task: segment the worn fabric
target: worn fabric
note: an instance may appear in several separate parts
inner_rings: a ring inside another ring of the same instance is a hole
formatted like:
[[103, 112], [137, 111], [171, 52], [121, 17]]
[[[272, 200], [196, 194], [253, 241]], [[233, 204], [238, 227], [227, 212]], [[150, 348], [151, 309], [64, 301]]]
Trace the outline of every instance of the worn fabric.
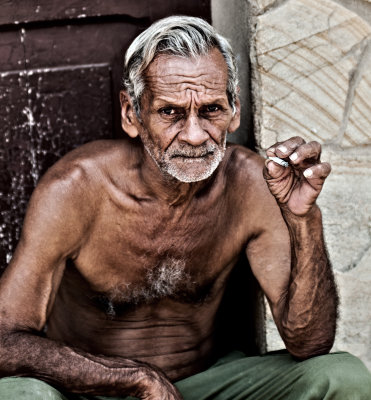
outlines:
[[[221, 359], [208, 370], [175, 383], [186, 400], [277, 400], [281, 399], [290, 400], [313, 400], [317, 399], [356, 400], [371, 400], [371, 374], [360, 360], [348, 353], [333, 353], [299, 362], [294, 360], [287, 352], [279, 352], [262, 356], [246, 357], [242, 352], [232, 352]], [[119, 400], [119, 398], [96, 396], [80, 396], [63, 394], [44, 382], [31, 378], [20, 378], [12, 377], [0, 379], [0, 399], [17, 400]]]

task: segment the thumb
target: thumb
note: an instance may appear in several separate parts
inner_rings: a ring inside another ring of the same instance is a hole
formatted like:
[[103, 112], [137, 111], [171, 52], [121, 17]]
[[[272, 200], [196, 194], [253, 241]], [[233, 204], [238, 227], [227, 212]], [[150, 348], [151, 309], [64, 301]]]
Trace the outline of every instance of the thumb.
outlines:
[[284, 177], [290, 173], [290, 168], [285, 167], [280, 165], [269, 159], [268, 158], [265, 162], [265, 166], [263, 172], [265, 180], [266, 179], [275, 179]]

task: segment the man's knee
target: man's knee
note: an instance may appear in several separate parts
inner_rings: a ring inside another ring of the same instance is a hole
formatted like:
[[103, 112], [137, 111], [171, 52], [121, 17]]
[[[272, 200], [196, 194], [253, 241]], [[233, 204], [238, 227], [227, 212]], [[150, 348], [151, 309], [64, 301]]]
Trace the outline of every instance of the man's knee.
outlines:
[[1, 379], [0, 380], [0, 399], [15, 400], [66, 400], [68, 399], [53, 387], [44, 382], [37, 379], [32, 378], [10, 377]]
[[[351, 400], [370, 400], [371, 396], [371, 375], [363, 363], [357, 358], [348, 353], [333, 353], [328, 355], [316, 357], [306, 361], [306, 368], [302, 376], [297, 383], [292, 393], [293, 397], [299, 399], [314, 398], [318, 399], [331, 398]], [[301, 397], [294, 397], [301, 394]]]

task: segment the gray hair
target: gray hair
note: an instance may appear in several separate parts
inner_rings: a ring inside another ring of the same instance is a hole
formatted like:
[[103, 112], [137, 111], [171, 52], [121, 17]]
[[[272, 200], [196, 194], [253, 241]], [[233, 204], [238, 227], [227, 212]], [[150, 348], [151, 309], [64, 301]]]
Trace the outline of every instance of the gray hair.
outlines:
[[128, 92], [133, 102], [134, 108], [138, 117], [140, 117], [140, 109], [141, 97], [145, 88], [144, 77], [144, 72], [157, 55], [162, 54], [167, 54], [186, 57], [194, 57], [205, 55], [213, 48], [218, 48], [225, 59], [228, 71], [227, 94], [229, 103], [235, 114], [235, 103], [238, 93], [238, 74], [236, 62], [232, 49], [228, 41], [223, 36], [219, 35], [213, 27], [202, 19], [194, 17], [182, 16], [174, 16], [162, 19], [153, 24], [136, 38], [127, 50], [125, 57], [123, 80], [124, 89]]

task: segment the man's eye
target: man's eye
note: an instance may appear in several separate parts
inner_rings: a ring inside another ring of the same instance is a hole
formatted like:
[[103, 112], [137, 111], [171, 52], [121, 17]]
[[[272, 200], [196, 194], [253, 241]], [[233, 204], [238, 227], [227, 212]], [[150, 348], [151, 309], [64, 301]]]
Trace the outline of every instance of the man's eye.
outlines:
[[169, 107], [164, 108], [160, 109], [160, 113], [165, 115], [170, 116], [174, 115], [178, 112], [177, 111], [175, 108]]
[[204, 117], [209, 117], [218, 115], [222, 108], [219, 105], [215, 104], [209, 104], [211, 105], [206, 105], [200, 109], [200, 114], [206, 116]]
[[206, 111], [212, 113], [212, 112], [216, 112], [220, 110], [220, 107], [216, 105], [209, 105], [207, 106], [206, 107]]

